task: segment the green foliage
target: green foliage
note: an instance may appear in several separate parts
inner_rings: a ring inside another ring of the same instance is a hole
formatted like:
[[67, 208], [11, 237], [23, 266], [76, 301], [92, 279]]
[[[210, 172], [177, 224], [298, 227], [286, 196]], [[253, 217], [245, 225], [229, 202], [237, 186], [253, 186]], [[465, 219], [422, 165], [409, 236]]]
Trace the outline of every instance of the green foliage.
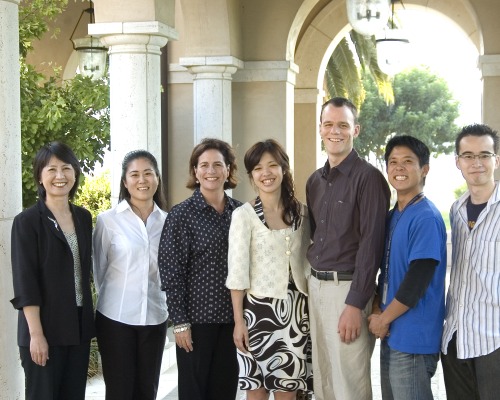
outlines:
[[461, 197], [468, 189], [466, 182], [464, 182], [464, 183], [455, 189], [454, 192], [455, 199], [457, 199]]
[[[90, 176], [86, 177], [78, 192], [74, 203], [83, 207], [90, 211], [92, 215], [93, 224], [95, 225], [96, 219], [98, 214], [111, 208], [111, 194], [110, 171], [106, 170], [98, 175]], [[88, 370], [88, 377], [90, 378], [99, 374], [100, 370], [98, 346], [96, 339], [91, 340], [89, 367]], [[91, 285], [94, 308], [97, 301], [97, 295], [93, 279]]]
[[391, 136], [407, 134], [418, 138], [428, 145], [432, 152], [438, 154], [448, 154], [452, 152], [455, 135], [457, 128], [454, 122], [458, 116], [458, 103], [454, 100], [445, 80], [431, 73], [425, 68], [413, 68], [395, 76], [393, 83], [395, 98], [394, 104], [388, 106], [384, 99], [380, 97], [372, 80], [366, 75], [363, 80], [367, 95], [360, 112], [359, 121], [361, 125], [361, 132], [355, 142], [355, 146], [360, 155], [366, 158], [374, 154], [378, 162], [382, 162], [386, 143]]
[[75, 200], [75, 204], [82, 206], [91, 212], [94, 226], [98, 214], [111, 208], [111, 186], [110, 179], [111, 181], [110, 171], [106, 170], [98, 175], [91, 176], [87, 176], [83, 184], [78, 192]]
[[[338, 44], [328, 62], [325, 74], [325, 78], [326, 90], [329, 98], [336, 96], [340, 96], [348, 98], [359, 108], [365, 99], [366, 93], [360, 71], [364, 74], [370, 74], [377, 86], [379, 94], [383, 97], [388, 104], [394, 103], [394, 96], [390, 78], [382, 72], [378, 66], [376, 52], [375, 37], [367, 37], [359, 34], [353, 30], [349, 34], [349, 38], [345, 37]], [[357, 66], [361, 66], [361, 71]]]
[[441, 212], [441, 217], [442, 215], [445, 225], [446, 229], [448, 232], [451, 228], [449, 216], [449, 212]]
[[53, 20], [66, 6], [68, 0], [31, 0], [20, 4], [20, 34], [21, 68], [20, 72], [21, 102], [21, 127], [23, 206], [27, 207], [36, 201], [36, 187], [32, 174], [32, 162], [36, 153], [43, 145], [55, 140], [63, 141], [72, 148], [81, 163], [84, 172], [90, 173], [97, 162], [102, 162], [105, 150], [109, 148], [110, 138], [109, 115], [109, 86], [106, 79], [94, 80], [79, 75], [69, 81], [62, 82], [60, 78], [60, 69], [54, 68], [53, 77], [47, 77], [36, 71], [35, 67], [26, 63], [24, 57], [31, 48], [33, 40], [42, 36], [48, 30], [48, 21]]
[[338, 96], [349, 98], [352, 102], [358, 106], [364, 102], [365, 92], [360, 77], [359, 71], [355, 64], [354, 55], [350, 49], [347, 40], [343, 38], [334, 51], [328, 62], [325, 77], [328, 94], [330, 98]]
[[[26, 57], [27, 53], [33, 49], [33, 41], [42, 37], [49, 29], [48, 23], [55, 19], [64, 10], [67, 5], [68, 0], [23, 0], [19, 7], [19, 25], [20, 47], [20, 53], [21, 57]], [[54, 35], [58, 33], [58, 30], [55, 30]]]

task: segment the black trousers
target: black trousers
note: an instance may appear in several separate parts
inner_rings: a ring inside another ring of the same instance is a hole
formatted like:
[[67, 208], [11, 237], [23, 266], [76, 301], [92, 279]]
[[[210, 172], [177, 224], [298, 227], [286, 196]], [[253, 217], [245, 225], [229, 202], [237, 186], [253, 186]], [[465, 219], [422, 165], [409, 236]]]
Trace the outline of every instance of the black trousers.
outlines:
[[106, 387], [106, 400], [155, 400], [157, 394], [163, 353], [165, 344], [167, 325], [166, 321], [160, 325], [138, 326], [124, 324], [110, 319], [96, 311], [96, 319], [97, 339], [102, 362], [103, 374]]
[[32, 361], [29, 347], [19, 346], [21, 363], [25, 373], [25, 400], [84, 400], [86, 386], [90, 349], [90, 341], [76, 346], [49, 346], [49, 358], [45, 366], [39, 366]]
[[447, 355], [441, 354], [444, 380], [448, 399], [453, 400], [498, 400], [500, 391], [500, 348], [487, 355], [469, 359], [458, 359], [456, 347], [456, 332], [448, 344]]
[[183, 349], [176, 347], [178, 374], [178, 392], [179, 400], [232, 400], [236, 398], [238, 379], [238, 365], [235, 346], [233, 340], [234, 324], [192, 324], [193, 351], [188, 353]]

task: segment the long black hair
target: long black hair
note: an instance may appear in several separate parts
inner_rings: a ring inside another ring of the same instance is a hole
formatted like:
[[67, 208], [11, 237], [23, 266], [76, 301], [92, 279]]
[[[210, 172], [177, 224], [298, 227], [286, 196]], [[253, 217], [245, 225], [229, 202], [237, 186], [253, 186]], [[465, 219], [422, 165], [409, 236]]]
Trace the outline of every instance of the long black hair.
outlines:
[[128, 202], [131, 196], [127, 188], [125, 187], [126, 175], [130, 163], [137, 159], [143, 158], [149, 161], [158, 179], [158, 186], [153, 198], [154, 201], [161, 210], [166, 210], [167, 204], [164, 193], [160, 172], [156, 158], [149, 152], [145, 150], [135, 150], [126, 154], [122, 163], [122, 172], [120, 181], [119, 202], [126, 198]]
[[282, 220], [288, 225], [294, 225], [299, 226], [301, 211], [301, 205], [295, 196], [295, 187], [289, 163], [289, 158], [284, 149], [275, 139], [268, 139], [256, 143], [247, 151], [244, 157], [244, 164], [249, 178], [252, 179], [252, 171], [259, 162], [262, 156], [266, 152], [273, 156], [282, 169], [283, 173], [283, 178], [281, 186], [281, 201], [283, 205], [283, 211]]

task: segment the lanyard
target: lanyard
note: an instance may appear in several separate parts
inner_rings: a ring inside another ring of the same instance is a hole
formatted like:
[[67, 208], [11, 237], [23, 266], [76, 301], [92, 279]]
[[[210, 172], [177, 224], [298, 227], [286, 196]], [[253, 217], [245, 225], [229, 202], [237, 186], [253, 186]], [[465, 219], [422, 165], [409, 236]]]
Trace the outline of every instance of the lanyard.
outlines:
[[403, 209], [393, 224], [390, 223], [397, 207], [397, 202], [394, 208], [389, 212], [388, 219], [388, 229], [392, 224], [392, 228], [387, 234], [387, 243], [385, 257], [385, 266], [384, 281], [383, 290], [382, 303], [385, 304], [387, 299], [387, 295], [389, 272], [389, 258], [391, 249], [392, 241], [393, 234], [399, 221], [403, 215], [407, 208], [424, 198], [424, 194], [425, 193], [421, 192], [414, 197], [413, 197], [407, 205]]

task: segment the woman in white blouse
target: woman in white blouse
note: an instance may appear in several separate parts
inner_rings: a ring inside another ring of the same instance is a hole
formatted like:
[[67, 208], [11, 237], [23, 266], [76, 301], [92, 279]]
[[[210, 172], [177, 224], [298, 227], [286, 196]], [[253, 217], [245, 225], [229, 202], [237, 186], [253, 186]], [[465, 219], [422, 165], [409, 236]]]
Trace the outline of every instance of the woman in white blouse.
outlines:
[[131, 399], [152, 400], [156, 398], [167, 326], [167, 308], [165, 292], [161, 291], [157, 259], [159, 241], [166, 215], [166, 208], [157, 161], [151, 153], [143, 150], [128, 152], [123, 161], [118, 205], [98, 216], [93, 238], [94, 276], [98, 297], [96, 316], [97, 339], [101, 355], [107, 400], [122, 400]]
[[295, 198], [293, 180], [290, 169], [288, 157], [281, 145], [270, 139], [256, 144], [245, 153], [244, 163], [251, 181], [258, 193], [257, 197], [234, 211], [229, 236], [228, 277], [225, 285], [231, 290], [235, 324], [233, 337], [238, 350], [240, 389], [247, 390], [247, 400], [268, 399], [268, 393], [272, 391], [276, 400], [295, 399], [298, 391], [310, 391], [312, 385], [306, 275], [309, 270], [306, 253], [310, 240], [310, 230], [306, 207]]

